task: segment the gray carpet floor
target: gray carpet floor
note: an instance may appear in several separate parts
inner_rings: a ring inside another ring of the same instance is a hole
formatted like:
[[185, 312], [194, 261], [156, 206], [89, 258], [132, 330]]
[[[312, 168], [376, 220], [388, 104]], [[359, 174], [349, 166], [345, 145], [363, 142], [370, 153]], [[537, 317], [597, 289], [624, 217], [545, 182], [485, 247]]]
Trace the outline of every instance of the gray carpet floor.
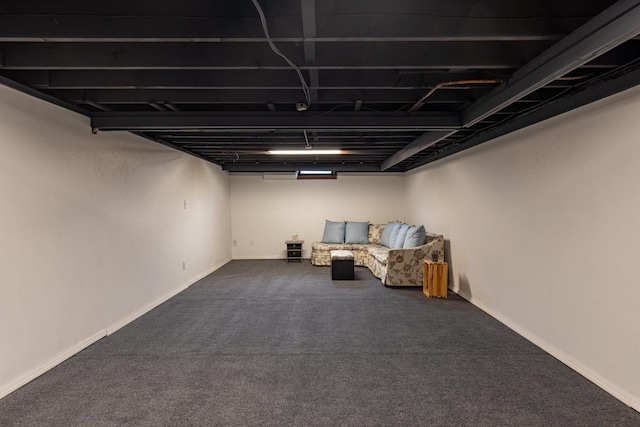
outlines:
[[418, 288], [386, 288], [365, 268], [356, 268], [356, 281], [330, 281], [330, 268], [276, 261], [233, 261], [121, 330], [95, 344], [0, 401], [0, 426], [109, 426], [116, 425], [159, 426], [260, 425], [333, 426], [640, 426], [640, 414], [622, 403], [452, 292], [446, 300], [426, 298]]

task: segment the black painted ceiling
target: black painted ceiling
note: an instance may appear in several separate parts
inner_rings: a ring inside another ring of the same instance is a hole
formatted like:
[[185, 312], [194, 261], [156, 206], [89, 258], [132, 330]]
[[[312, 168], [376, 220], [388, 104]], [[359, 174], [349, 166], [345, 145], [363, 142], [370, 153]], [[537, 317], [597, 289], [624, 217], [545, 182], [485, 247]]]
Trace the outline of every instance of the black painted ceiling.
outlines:
[[[0, 7], [0, 82], [88, 115], [96, 132], [126, 130], [212, 161], [231, 171], [288, 171], [304, 169], [331, 169], [339, 171], [406, 171], [640, 83], [638, 68], [640, 57], [640, 1], [562, 0], [513, 1], [427, 0], [259, 0], [274, 45], [299, 67], [309, 89], [307, 102], [297, 72], [269, 48], [257, 11], [251, 0], [157, 2], [153, 1], [23, 1], [4, 1]], [[266, 151], [278, 149], [304, 150], [308, 145], [315, 149], [342, 149], [345, 155], [274, 156]], [[307, 111], [296, 111], [297, 103], [310, 103]]]

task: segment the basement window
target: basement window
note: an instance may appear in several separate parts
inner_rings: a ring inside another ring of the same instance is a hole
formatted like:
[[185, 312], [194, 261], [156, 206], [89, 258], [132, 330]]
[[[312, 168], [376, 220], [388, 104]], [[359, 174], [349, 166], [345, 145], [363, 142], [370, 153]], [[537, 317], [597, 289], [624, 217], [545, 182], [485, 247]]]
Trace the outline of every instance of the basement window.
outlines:
[[312, 171], [310, 170], [301, 170], [296, 173], [297, 179], [336, 179], [337, 175], [335, 171], [327, 170], [316, 170]]

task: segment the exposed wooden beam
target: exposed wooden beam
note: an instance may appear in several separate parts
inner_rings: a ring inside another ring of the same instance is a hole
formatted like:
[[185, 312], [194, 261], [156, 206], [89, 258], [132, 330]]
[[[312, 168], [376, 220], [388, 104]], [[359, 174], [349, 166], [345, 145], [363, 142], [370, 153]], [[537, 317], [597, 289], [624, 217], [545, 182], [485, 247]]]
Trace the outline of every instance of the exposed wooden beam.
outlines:
[[86, 100], [85, 102], [84, 100], [84, 104], [89, 105], [101, 111], [112, 111], [111, 108], [90, 100]]
[[[547, 84], [605, 53], [626, 41], [640, 34], [640, 0], [621, 0], [591, 20], [517, 71], [509, 80], [462, 111], [462, 119], [465, 127], [469, 127], [516, 102]], [[381, 170], [385, 170], [409, 158], [456, 132], [427, 132], [383, 163]]]
[[[302, 36], [300, 17], [292, 16], [268, 16], [267, 20], [274, 42], [298, 43], [308, 41], [323, 42], [436, 41], [516, 41], [557, 40], [587, 20], [582, 17], [552, 17], [518, 22], [497, 18], [488, 18], [481, 20], [470, 20], [458, 17], [438, 17], [422, 14], [389, 14], [342, 15], [338, 16], [324, 15], [317, 17], [317, 31], [324, 37]], [[184, 42], [207, 43], [265, 43], [257, 15], [231, 18], [225, 17], [145, 16], [114, 16], [81, 14], [75, 13], [71, 15], [57, 14], [24, 15], [16, 14], [0, 16], [0, 42], [82, 42], [103, 43], [107, 42], [146, 43]]]
[[[305, 39], [304, 46], [304, 58], [306, 63], [314, 63], [316, 60], [316, 42], [310, 40], [316, 36], [316, 23], [315, 0], [301, 0], [303, 34]], [[309, 69], [309, 75], [310, 95], [311, 105], [314, 110], [317, 109], [319, 80], [319, 73], [317, 69]]]
[[[289, 66], [270, 50], [265, 43], [244, 44], [241, 48], [233, 44], [202, 44], [180, 43], [148, 44], [140, 43], [6, 43], [2, 45], [3, 59], [0, 69], [49, 70], [199, 70], [291, 70]], [[532, 56], [539, 51], [541, 42], [523, 42], [519, 43], [497, 42], [489, 44], [481, 42], [468, 42], [453, 45], [446, 42], [435, 44], [428, 49], [416, 49], [414, 43], [378, 44], [342, 43], [339, 49], [331, 46], [317, 46], [316, 53], [322, 60], [312, 64], [305, 64], [303, 50], [295, 45], [283, 45], [278, 48], [296, 64], [303, 64], [300, 69], [346, 69], [440, 70], [461, 69], [512, 69], [521, 67], [523, 56]], [[467, 53], [460, 56], [460, 49]]]
[[313, 40], [316, 36], [316, 23], [315, 0], [301, 0], [302, 22], [304, 40], [304, 53], [305, 61], [312, 62], [316, 60], [316, 44]]
[[149, 105], [158, 111], [167, 111], [167, 110], [164, 106], [156, 102], [148, 102]]
[[177, 129], [212, 129], [251, 130], [255, 129], [304, 130], [361, 130], [432, 130], [455, 129], [459, 127], [460, 121], [458, 114], [419, 114], [408, 116], [404, 114], [395, 114], [349, 113], [329, 115], [299, 114], [283, 114], [270, 112], [263, 114], [248, 114], [236, 113], [232, 115], [225, 114], [169, 112], [130, 113], [122, 112], [97, 112], [92, 114], [91, 121], [92, 128], [100, 130], [133, 130], [137, 131]]
[[171, 103], [169, 102], [165, 102], [163, 105], [168, 109], [172, 111], [180, 111], [180, 109]]
[[[274, 90], [299, 88], [300, 83], [296, 73], [270, 70], [5, 70], [4, 76], [30, 86], [43, 89], [219, 89], [242, 90], [247, 89]], [[358, 70], [322, 70], [322, 86], [317, 89], [380, 89], [399, 90], [422, 89], [426, 91], [439, 82], [455, 79], [477, 79], [486, 78], [488, 74], [481, 71], [472, 71], [455, 73], [426, 71], [399, 72], [395, 70], [370, 70], [365, 73]], [[496, 73], [510, 75], [510, 71], [495, 71]]]
[[445, 131], [427, 132], [394, 154], [383, 162], [381, 166], [381, 170], [384, 171], [398, 164], [431, 146], [445, 139], [455, 133], [457, 131]]
[[640, 0], [620, 0], [518, 70], [509, 80], [466, 108], [462, 114], [465, 127], [471, 126], [479, 121], [500, 110], [559, 77], [602, 55], [628, 40], [640, 34]]
[[413, 169], [457, 153], [515, 131], [551, 118], [596, 101], [631, 88], [640, 85], [640, 69], [636, 70], [589, 86], [566, 97], [558, 99], [541, 108], [524, 115], [516, 117], [502, 125], [490, 129], [459, 143], [436, 154], [423, 159], [410, 165], [408, 170]]
[[152, 137], [143, 133], [139, 132], [133, 132], [131, 133], [138, 136], [171, 148], [201, 159], [215, 164], [219, 164], [215, 160], [210, 157], [204, 156], [202, 155], [175, 145], [162, 139], [156, 137]]
[[270, 162], [255, 162], [251, 163], [237, 162], [225, 162], [222, 166], [223, 169], [231, 172], [293, 172], [301, 170], [330, 170], [338, 172], [380, 172], [379, 166], [374, 163], [368, 163], [326, 162], [314, 161], [316, 162], [278, 162], [274, 163]]
[[[155, 101], [171, 102], [175, 104], [260, 104], [261, 108], [266, 104], [291, 104], [304, 101], [304, 97], [299, 87], [295, 89], [266, 91], [258, 89], [235, 90], [227, 89], [77, 89], [62, 89], [46, 90], [47, 93], [71, 102], [80, 102], [86, 99], [105, 104], [144, 104]], [[406, 90], [382, 89], [334, 89], [323, 89], [323, 95], [318, 104], [351, 104], [360, 99], [367, 99], [369, 103], [388, 104], [404, 104], [413, 102], [419, 98], [426, 92], [422, 89]], [[482, 88], [463, 91], [444, 91], [436, 92], [425, 104], [465, 104], [484, 93], [488, 90]]]
[[62, 107], [88, 117], [90, 112], [78, 106], [45, 93], [33, 88], [0, 75], [0, 84], [11, 88], [34, 97]]
[[[177, 144], [212, 145], [241, 144], [304, 144], [304, 138], [294, 133], [270, 136], [266, 135], [257, 137], [252, 135], [238, 136], [239, 135], [225, 136], [228, 134], [210, 134], [203, 136], [199, 136], [164, 133], [154, 133], [154, 135]], [[334, 137], [318, 136], [317, 142], [324, 145], [333, 144], [337, 144], [348, 147], [366, 145], [373, 148], [380, 147], [396, 147], [396, 151], [407, 143], [415, 139], [414, 132], [407, 132], [401, 135], [397, 132], [389, 136], [385, 133], [380, 136], [369, 136], [365, 137], [352, 135], [338, 135]]]

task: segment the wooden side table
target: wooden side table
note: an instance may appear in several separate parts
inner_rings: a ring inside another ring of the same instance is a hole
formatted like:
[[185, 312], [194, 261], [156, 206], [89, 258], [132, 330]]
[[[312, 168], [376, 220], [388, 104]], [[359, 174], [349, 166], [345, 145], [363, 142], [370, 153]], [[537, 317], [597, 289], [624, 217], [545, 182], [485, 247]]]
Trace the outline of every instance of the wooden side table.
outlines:
[[424, 260], [423, 269], [423, 293], [428, 297], [447, 298], [447, 292], [448, 288], [447, 284], [448, 272], [448, 264], [445, 262], [434, 261], [428, 260]]
[[300, 240], [298, 241], [286, 241], [285, 243], [287, 247], [287, 259], [286, 257], [287, 262], [293, 261], [297, 261], [302, 262], [302, 248], [304, 241]]

